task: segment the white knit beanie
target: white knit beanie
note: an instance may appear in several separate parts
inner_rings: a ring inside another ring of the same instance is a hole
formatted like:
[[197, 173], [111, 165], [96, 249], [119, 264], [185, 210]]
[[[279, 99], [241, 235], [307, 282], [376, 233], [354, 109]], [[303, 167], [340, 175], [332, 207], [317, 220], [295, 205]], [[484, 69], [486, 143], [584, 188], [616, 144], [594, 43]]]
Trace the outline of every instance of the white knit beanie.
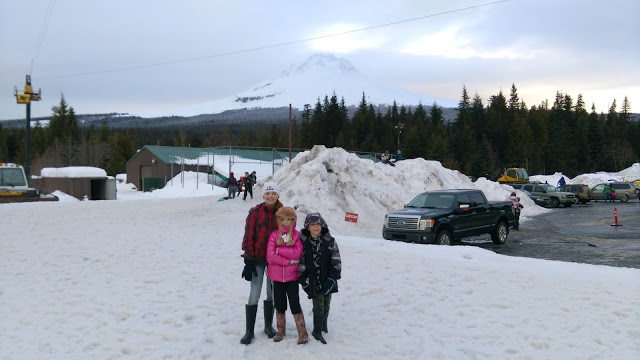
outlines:
[[264, 185], [264, 190], [263, 194], [267, 192], [276, 192], [279, 196], [280, 192], [280, 188], [279, 185], [275, 182], [266, 182]]

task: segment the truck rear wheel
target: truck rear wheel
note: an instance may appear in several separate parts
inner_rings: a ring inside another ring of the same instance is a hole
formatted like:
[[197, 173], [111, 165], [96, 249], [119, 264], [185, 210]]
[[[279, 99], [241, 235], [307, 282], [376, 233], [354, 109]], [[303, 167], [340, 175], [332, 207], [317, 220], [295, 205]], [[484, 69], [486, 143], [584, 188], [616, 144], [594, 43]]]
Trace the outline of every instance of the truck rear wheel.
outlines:
[[508, 230], [507, 225], [503, 222], [499, 222], [491, 235], [492, 241], [496, 244], [501, 245], [505, 243], [506, 243], [508, 235]]
[[443, 230], [438, 233], [436, 240], [436, 244], [441, 245], [450, 245], [452, 244], [452, 240], [450, 232], [446, 230]]
[[555, 208], [558, 208], [560, 204], [559, 199], [557, 198], [552, 198], [551, 201], [551, 206]]

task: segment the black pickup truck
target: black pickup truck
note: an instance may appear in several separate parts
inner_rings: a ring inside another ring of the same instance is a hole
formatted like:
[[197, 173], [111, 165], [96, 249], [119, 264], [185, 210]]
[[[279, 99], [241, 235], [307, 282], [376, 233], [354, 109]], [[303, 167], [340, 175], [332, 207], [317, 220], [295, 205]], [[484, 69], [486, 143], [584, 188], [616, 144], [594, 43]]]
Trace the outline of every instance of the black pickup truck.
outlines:
[[456, 240], [467, 237], [485, 234], [491, 234], [492, 241], [497, 244], [504, 244], [507, 240], [509, 228], [513, 226], [515, 220], [511, 210], [512, 203], [508, 201], [496, 201], [488, 202], [482, 190], [446, 190], [428, 191], [418, 195], [402, 209], [386, 215], [382, 231], [384, 239], [423, 243], [434, 243], [444, 245], [449, 245]]

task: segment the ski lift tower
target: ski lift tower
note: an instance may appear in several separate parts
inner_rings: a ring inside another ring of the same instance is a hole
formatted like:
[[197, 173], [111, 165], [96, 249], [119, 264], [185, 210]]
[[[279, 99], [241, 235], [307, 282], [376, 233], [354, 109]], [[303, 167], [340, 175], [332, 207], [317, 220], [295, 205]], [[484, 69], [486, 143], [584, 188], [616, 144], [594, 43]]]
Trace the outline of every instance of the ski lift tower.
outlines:
[[18, 94], [18, 91], [16, 87], [14, 87], [14, 92], [18, 104], [26, 104], [26, 123], [25, 146], [25, 167], [24, 167], [27, 179], [30, 183], [31, 178], [30, 169], [30, 152], [31, 148], [30, 137], [30, 124], [31, 118], [30, 109], [31, 101], [41, 101], [41, 90], [39, 89], [37, 93], [34, 92], [31, 83], [31, 79], [30, 75], [26, 75], [26, 81], [23, 94]]

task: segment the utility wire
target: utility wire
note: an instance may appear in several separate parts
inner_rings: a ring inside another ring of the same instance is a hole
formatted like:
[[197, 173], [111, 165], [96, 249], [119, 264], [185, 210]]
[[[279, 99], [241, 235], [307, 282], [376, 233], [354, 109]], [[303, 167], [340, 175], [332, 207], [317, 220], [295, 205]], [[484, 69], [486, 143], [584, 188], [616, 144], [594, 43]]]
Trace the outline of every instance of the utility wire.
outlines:
[[188, 62], [196, 61], [244, 53], [289, 45], [338, 36], [380, 28], [392, 26], [404, 23], [416, 21], [438, 16], [454, 13], [510, 1], [511, 0], [500, 0], [466, 7], [423, 16], [367, 27], [325, 35], [303, 39], [279, 43], [257, 47], [227, 52], [204, 56], [163, 62], [112, 69], [100, 71], [79, 73], [73, 74], [56, 76], [56, 78], [62, 78], [101, 74], [124, 71], [174, 64]]
[[47, 30], [51, 19], [56, 0], [50, 0], [47, 9], [45, 13], [45, 17], [42, 24], [36, 43], [36, 47], [31, 61], [29, 74], [32, 74], [35, 63], [37, 59], [46, 35]]

